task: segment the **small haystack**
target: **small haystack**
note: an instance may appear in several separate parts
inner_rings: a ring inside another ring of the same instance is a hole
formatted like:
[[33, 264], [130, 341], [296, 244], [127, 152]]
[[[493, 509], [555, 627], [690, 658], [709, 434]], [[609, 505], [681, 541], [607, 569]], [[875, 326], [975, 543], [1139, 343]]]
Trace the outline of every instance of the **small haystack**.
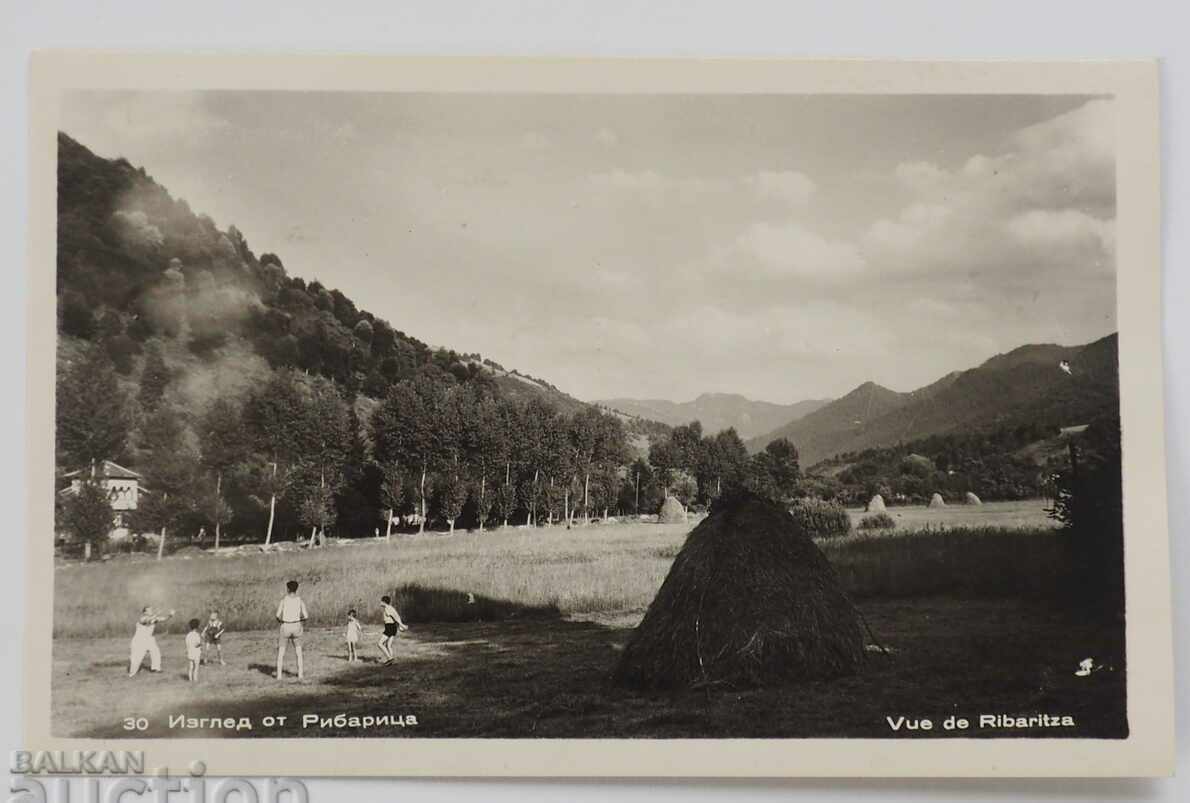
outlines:
[[658, 523], [668, 524], [683, 523], [687, 523], [687, 514], [685, 508], [677, 498], [673, 496], [667, 496], [658, 514]]
[[972, 492], [968, 491], [965, 495], [964, 499], [964, 503], [968, 505], [982, 505], [982, 501], [977, 495]]
[[858, 672], [864, 659], [864, 641], [857, 611], [845, 594], [830, 563], [782, 505], [750, 495], [716, 506], [711, 515], [691, 532], [645, 616], [630, 638], [613, 676], [618, 684], [641, 688], [677, 688], [708, 685], [751, 686], [793, 680], [833, 678]]
[[876, 494], [870, 499], [864, 511], [869, 513], [886, 512], [886, 506], [882, 496], [880, 494]]
[[930, 499], [928, 506], [930, 508], [938, 508], [947, 506], [943, 498], [940, 493], [935, 492]]

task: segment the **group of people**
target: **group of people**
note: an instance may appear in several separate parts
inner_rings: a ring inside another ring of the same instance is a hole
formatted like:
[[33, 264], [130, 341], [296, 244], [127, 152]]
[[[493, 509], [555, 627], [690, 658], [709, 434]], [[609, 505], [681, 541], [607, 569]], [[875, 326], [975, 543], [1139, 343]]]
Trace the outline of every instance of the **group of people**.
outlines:
[[[298, 680], [304, 678], [302, 641], [305, 623], [309, 618], [307, 607], [298, 594], [299, 582], [291, 580], [286, 585], [286, 594], [279, 603], [275, 613], [279, 628], [276, 676], [279, 681], [283, 676], [284, 665], [289, 645], [293, 644]], [[217, 610], [212, 610], [205, 625], [196, 618], [190, 620], [185, 640], [189, 681], [196, 682], [199, 677], [199, 669], [208, 659], [213, 649], [220, 665], [226, 665], [222, 648], [222, 637], [226, 628]], [[129, 677], [135, 676], [140, 670], [147, 654], [151, 672], [160, 672], [162, 657], [155, 636], [156, 626], [173, 618], [176, 612], [161, 613], [146, 605], [137, 621], [130, 647]], [[409, 630], [389, 596], [381, 596], [383, 630], [377, 643], [384, 665], [396, 660], [393, 649], [398, 633]], [[346, 632], [347, 662], [359, 663], [358, 646], [365, 632], [354, 608], [347, 612]]]

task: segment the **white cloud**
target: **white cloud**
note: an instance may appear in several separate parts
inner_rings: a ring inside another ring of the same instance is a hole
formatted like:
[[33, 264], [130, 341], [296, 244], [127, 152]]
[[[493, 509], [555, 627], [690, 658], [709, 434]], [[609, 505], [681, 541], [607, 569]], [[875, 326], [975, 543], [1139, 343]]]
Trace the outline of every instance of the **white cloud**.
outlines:
[[606, 189], [617, 189], [635, 191], [657, 191], [675, 182], [652, 170], [640, 171], [628, 171], [617, 167], [612, 171], [594, 174], [590, 178], [590, 182], [596, 187]]
[[183, 144], [193, 144], [217, 133], [231, 130], [230, 122], [209, 110], [201, 95], [189, 92], [135, 92], [109, 96], [111, 101], [101, 106], [101, 124], [111, 140], [120, 144], [115, 150], [123, 153], [132, 145], [169, 143], [176, 147]]
[[954, 172], [929, 162], [901, 163], [894, 171], [895, 180], [912, 201], [895, 218], [878, 220], [869, 227], [863, 239], [864, 253], [876, 270], [963, 277], [983, 275], [983, 282], [1020, 282], [1018, 276], [1028, 274], [1039, 289], [1085, 274], [1086, 269], [1114, 270], [1114, 122], [1111, 101], [1096, 100], [1063, 114], [1008, 135], [1003, 154], [972, 154]]
[[794, 305], [738, 310], [707, 304], [694, 306], [661, 322], [660, 331], [653, 332], [651, 341], [654, 347], [664, 352], [726, 356], [763, 355], [766, 360], [795, 357], [823, 358], [841, 352], [851, 356], [884, 354], [891, 339], [879, 321], [867, 310], [838, 302], [812, 300]]
[[1054, 210], [1034, 209], [1014, 216], [1005, 223], [1006, 231], [1021, 247], [1039, 252], [1039, 260], [1055, 262], [1072, 269], [1071, 275], [1079, 275], [1089, 268], [1095, 268], [1102, 272], [1113, 272], [1115, 260], [1115, 225], [1113, 220], [1098, 219], [1079, 210], [1071, 209]]
[[758, 260], [772, 276], [793, 276], [822, 281], [838, 280], [857, 275], [865, 269], [867, 263], [855, 247], [847, 243], [828, 240], [800, 223], [790, 222], [777, 224], [762, 222], [748, 226], [738, 238], [739, 246]]
[[894, 170], [895, 178], [909, 189], [919, 191], [929, 191], [944, 183], [948, 178], [947, 172], [933, 163], [925, 161], [899, 163]]
[[903, 210], [897, 220], [881, 219], [872, 224], [865, 236], [865, 247], [870, 248], [903, 251], [913, 248], [925, 237], [944, 224], [952, 211], [946, 205], [919, 203], [910, 205]]
[[1098, 219], [1078, 210], [1070, 209], [1054, 210], [1034, 209], [1012, 217], [1005, 224], [1008, 231], [1014, 238], [1026, 245], [1038, 244], [1045, 246], [1079, 245], [1091, 243], [1108, 250], [1114, 247], [1114, 222]]

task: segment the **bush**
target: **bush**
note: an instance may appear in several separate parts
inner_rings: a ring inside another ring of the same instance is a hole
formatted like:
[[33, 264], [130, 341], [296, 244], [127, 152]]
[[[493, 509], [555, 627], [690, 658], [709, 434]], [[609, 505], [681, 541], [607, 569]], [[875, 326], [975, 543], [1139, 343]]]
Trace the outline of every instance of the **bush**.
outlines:
[[858, 529], [862, 530], [885, 529], [896, 528], [896, 521], [887, 513], [882, 512], [863, 517], [858, 525]]
[[812, 498], [805, 498], [797, 501], [790, 509], [791, 514], [805, 532], [812, 538], [827, 538], [846, 535], [851, 531], [851, 522], [849, 514], [841, 504]]
[[1053, 507], [1048, 514], [1063, 525], [1069, 561], [1074, 572], [1070, 590], [1074, 601], [1084, 610], [1117, 615], [1124, 609], [1124, 568], [1122, 491], [1122, 464], [1119, 422], [1113, 419], [1093, 422], [1081, 438], [1070, 445], [1071, 465], [1059, 474]]

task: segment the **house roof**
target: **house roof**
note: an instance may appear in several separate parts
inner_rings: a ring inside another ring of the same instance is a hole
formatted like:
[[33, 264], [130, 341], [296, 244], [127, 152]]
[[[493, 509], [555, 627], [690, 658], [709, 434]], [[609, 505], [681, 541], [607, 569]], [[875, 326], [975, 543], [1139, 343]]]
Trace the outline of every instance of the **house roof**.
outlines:
[[[143, 479], [142, 475], [108, 460], [103, 460], [100, 466], [96, 466], [96, 476], [105, 479]], [[65, 474], [64, 477], [69, 478], [89, 476], [92, 468], [88, 466]]]

